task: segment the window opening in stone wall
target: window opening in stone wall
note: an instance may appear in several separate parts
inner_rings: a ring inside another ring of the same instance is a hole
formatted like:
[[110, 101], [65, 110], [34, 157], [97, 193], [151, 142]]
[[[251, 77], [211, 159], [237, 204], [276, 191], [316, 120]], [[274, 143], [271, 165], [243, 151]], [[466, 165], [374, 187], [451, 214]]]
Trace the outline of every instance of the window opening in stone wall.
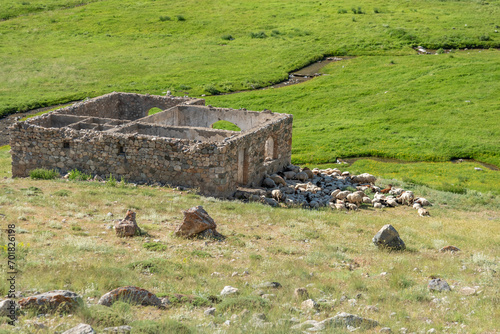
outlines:
[[119, 145], [118, 148], [118, 155], [123, 155], [125, 154], [124, 147], [121, 145]]
[[70, 143], [68, 141], [64, 141], [63, 144], [63, 148], [68, 149], [70, 148]]
[[248, 158], [248, 154], [246, 149], [240, 149], [238, 152], [238, 169], [237, 180], [240, 185], [247, 185], [248, 181], [248, 165], [249, 167]]
[[211, 128], [216, 129], [234, 131], [241, 131], [241, 130], [238, 126], [231, 122], [223, 120], [219, 120], [211, 125]]
[[155, 107], [151, 108], [148, 112], [148, 116], [153, 115], [155, 114], [163, 111], [162, 109]]
[[271, 137], [269, 137], [266, 142], [265, 145], [265, 159], [267, 160], [271, 160], [276, 159], [276, 153], [275, 140]]

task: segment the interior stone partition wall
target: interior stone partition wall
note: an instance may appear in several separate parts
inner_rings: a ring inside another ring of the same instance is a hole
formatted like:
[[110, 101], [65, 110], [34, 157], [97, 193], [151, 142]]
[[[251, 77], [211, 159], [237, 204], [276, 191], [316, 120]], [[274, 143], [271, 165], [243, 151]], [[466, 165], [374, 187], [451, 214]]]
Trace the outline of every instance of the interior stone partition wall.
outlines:
[[[13, 177], [27, 177], [30, 171], [37, 168], [55, 169], [63, 174], [75, 169], [104, 178], [110, 175], [131, 182], [160, 182], [176, 186], [198, 188], [202, 194], [220, 197], [232, 196], [238, 186], [259, 185], [266, 173], [270, 174], [282, 169], [291, 162], [292, 116], [287, 114], [279, 114], [268, 111], [260, 112], [204, 106], [204, 100], [199, 99], [120, 93], [112, 93], [21, 122], [15, 123], [10, 129], [10, 137]], [[227, 120], [238, 126], [242, 131], [215, 130], [211, 125], [220, 120]], [[149, 110], [156, 107], [165, 111], [147, 117]]]

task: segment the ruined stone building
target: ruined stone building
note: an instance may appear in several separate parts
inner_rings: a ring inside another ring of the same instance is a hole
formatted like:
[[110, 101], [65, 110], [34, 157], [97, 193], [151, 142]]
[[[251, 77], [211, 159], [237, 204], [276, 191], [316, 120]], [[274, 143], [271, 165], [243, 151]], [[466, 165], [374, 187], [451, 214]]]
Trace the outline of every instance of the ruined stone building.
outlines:
[[[10, 138], [13, 177], [27, 177], [30, 171], [37, 168], [55, 169], [64, 174], [74, 169], [104, 178], [111, 174], [118, 179], [124, 179], [128, 182], [159, 182], [172, 185], [198, 188], [202, 194], [223, 197], [232, 195], [237, 187], [260, 183], [265, 173], [275, 173], [291, 162], [292, 116], [268, 111], [260, 112], [204, 106], [205, 100], [168, 96], [157, 96], [123, 93], [111, 93], [14, 124], [10, 129]], [[220, 120], [226, 120], [238, 126], [242, 131], [213, 130], [212, 125]], [[161, 108], [161, 112], [148, 116], [151, 108]]]

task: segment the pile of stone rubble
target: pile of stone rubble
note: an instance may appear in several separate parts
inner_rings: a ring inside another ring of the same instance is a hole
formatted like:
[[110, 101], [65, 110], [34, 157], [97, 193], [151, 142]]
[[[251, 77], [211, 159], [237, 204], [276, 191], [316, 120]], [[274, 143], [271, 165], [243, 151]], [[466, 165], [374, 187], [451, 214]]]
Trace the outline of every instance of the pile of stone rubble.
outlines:
[[235, 195], [237, 199], [252, 201], [258, 201], [273, 206], [279, 206], [313, 208], [328, 207], [339, 210], [356, 210], [364, 204], [375, 208], [394, 207], [402, 204], [413, 205], [415, 209], [420, 209], [419, 214], [423, 216], [429, 214], [423, 207], [431, 204], [424, 198], [416, 198], [412, 192], [399, 188], [393, 188], [390, 184], [388, 188], [382, 189], [375, 185], [376, 179], [373, 175], [366, 173], [358, 175], [352, 175], [347, 171], [341, 172], [338, 168], [318, 169], [300, 168], [299, 166], [289, 165], [282, 171], [265, 177], [260, 188], [239, 188]]

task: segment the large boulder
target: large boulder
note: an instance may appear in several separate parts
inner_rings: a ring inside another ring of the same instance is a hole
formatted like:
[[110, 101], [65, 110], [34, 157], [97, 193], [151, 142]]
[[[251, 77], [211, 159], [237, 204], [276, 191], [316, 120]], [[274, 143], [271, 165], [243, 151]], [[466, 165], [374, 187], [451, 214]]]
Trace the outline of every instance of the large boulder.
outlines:
[[33, 309], [38, 310], [42, 312], [61, 311], [71, 311], [78, 307], [83, 301], [79, 295], [73, 292], [65, 290], [56, 290], [20, 299], [18, 303], [21, 309]]
[[140, 230], [136, 222], [136, 213], [130, 210], [127, 210], [127, 213], [125, 218], [115, 224], [115, 231], [117, 236], [122, 237], [131, 237], [140, 234]]
[[63, 332], [62, 334], [93, 334], [97, 333], [95, 331], [90, 325], [81, 323], [81, 324], [78, 325], [70, 329]]
[[437, 279], [432, 279], [428, 284], [428, 289], [431, 291], [451, 291], [451, 289], [447, 282], [446, 281], [439, 278], [435, 278]]
[[177, 236], [190, 237], [209, 229], [216, 230], [216, 223], [201, 206], [196, 206], [184, 211], [183, 210], [184, 217], [184, 221], [176, 229], [174, 233]]
[[132, 286], [123, 287], [117, 288], [105, 294], [99, 299], [98, 304], [106, 306], [111, 306], [114, 302], [119, 301], [146, 306], [151, 306], [162, 307], [162, 303], [158, 297], [154, 294], [144, 289], [138, 287]]
[[402, 250], [406, 248], [405, 244], [394, 227], [388, 223], [380, 229], [374, 237], [372, 241], [376, 246], [380, 248], [384, 248], [392, 250]]

